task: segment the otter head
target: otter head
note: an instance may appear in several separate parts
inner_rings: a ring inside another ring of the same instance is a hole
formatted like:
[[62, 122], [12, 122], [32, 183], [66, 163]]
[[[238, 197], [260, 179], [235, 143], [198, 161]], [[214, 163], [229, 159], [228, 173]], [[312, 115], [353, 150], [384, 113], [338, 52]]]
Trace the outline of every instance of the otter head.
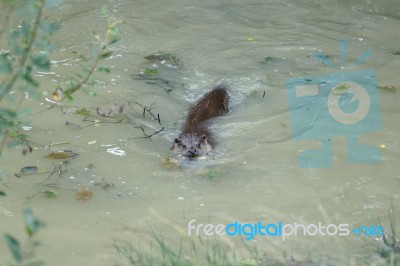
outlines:
[[201, 136], [194, 134], [185, 134], [180, 136], [174, 140], [174, 145], [172, 148], [174, 151], [186, 157], [191, 158], [202, 156], [206, 155], [211, 148], [210, 144], [208, 143], [206, 134], [201, 135]]

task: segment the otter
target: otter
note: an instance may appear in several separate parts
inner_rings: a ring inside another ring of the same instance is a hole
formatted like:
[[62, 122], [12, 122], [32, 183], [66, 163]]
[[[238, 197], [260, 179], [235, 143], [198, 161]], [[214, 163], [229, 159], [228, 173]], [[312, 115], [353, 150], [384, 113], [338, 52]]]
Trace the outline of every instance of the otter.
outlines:
[[207, 155], [210, 150], [214, 147], [215, 142], [213, 137], [207, 126], [207, 122], [212, 118], [224, 115], [229, 111], [228, 105], [229, 97], [225, 87], [220, 85], [216, 87], [206, 94], [194, 105], [189, 110], [188, 115], [181, 132], [178, 138], [175, 138], [172, 149], [176, 152], [186, 157], [191, 158]]

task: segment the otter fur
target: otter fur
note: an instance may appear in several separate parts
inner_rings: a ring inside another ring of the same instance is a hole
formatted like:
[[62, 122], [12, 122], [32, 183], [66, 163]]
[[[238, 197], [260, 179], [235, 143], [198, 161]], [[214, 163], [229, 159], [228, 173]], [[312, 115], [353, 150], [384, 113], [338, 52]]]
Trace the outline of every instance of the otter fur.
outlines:
[[215, 143], [214, 139], [206, 123], [212, 118], [224, 115], [229, 111], [228, 104], [229, 96], [224, 86], [218, 86], [207, 93], [195, 104], [189, 109], [188, 115], [181, 132], [178, 138], [175, 138], [172, 149], [176, 152], [186, 157], [191, 158], [207, 155], [210, 150], [214, 147]]

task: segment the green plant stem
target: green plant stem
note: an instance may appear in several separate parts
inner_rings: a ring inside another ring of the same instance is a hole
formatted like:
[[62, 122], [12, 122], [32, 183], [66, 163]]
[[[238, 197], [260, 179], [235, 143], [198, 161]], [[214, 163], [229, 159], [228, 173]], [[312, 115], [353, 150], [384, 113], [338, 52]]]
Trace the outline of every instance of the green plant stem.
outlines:
[[0, 146], [0, 154], [1, 154], [7, 141], [8, 137], [7, 132], [8, 134], [8, 130], [7, 129], [4, 133], [4, 135], [1, 141]]
[[0, 95], [0, 103], [4, 97], [8, 94], [13, 87], [18, 77], [20, 72], [25, 65], [33, 46], [33, 44], [36, 39], [41, 19], [43, 15], [45, 0], [41, 0], [37, 2], [42, 6], [39, 6], [36, 18], [35, 19], [33, 25], [33, 30], [31, 34], [30, 38], [28, 38], [28, 42], [25, 49], [25, 53], [21, 58], [19, 62], [18, 69], [18, 70], [13, 73], [9, 79], [5, 79], [3, 83], [0, 86], [4, 88]]
[[88, 71], [87, 75], [84, 77], [85, 78], [78, 83], [68, 94], [69, 95], [63, 95], [63, 97], [59, 100], [61, 101], [56, 102], [49, 106], [45, 108], [34, 113], [34, 114], [41, 113], [45, 111], [49, 110], [57, 106], [62, 106], [62, 103], [66, 98], [74, 93], [83, 87], [88, 81], [97, 67], [98, 64], [101, 58], [101, 55], [98, 55], [95, 61], [91, 67]]
[[71, 95], [80, 89], [87, 83], [89, 79], [92, 75], [97, 67], [99, 62], [101, 58], [101, 55], [98, 55], [95, 61], [91, 67], [88, 71], [88, 72], [84, 79], [78, 84], [74, 87], [68, 95], [63, 95], [63, 96], [60, 101], [60, 102], [64, 101], [67, 97]]
[[[4, 133], [4, 136], [2, 140], [1, 139], [0, 148], [0, 154], [1, 154], [7, 142], [8, 138], [8, 129], [6, 129]], [[16, 113], [17, 113], [22, 105], [22, 103], [24, 100], [24, 95], [21, 95], [18, 102], [16, 107], [14, 111]]]

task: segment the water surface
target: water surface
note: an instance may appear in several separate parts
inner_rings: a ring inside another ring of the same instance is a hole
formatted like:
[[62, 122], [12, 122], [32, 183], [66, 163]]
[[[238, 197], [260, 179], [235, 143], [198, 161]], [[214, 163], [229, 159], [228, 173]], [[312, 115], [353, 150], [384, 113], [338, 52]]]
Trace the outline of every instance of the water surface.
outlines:
[[[49, 265], [111, 265], [118, 259], [112, 244], [114, 239], [124, 239], [134, 244], [150, 235], [149, 225], [163, 233], [172, 246], [178, 243], [183, 236], [177, 228], [186, 232], [188, 220], [195, 219], [200, 223], [263, 222], [350, 224], [354, 226], [388, 224], [387, 210], [392, 199], [395, 206], [400, 206], [398, 189], [400, 174], [398, 161], [400, 129], [398, 123], [400, 92], [378, 91], [383, 126], [381, 130], [360, 136], [361, 142], [377, 147], [383, 144], [381, 162], [374, 164], [349, 164], [346, 159], [346, 137], [333, 138], [333, 168], [299, 168], [298, 157], [301, 151], [319, 147], [319, 140], [297, 141], [292, 139], [286, 82], [289, 78], [334, 73], [342, 70], [329, 68], [315, 58], [316, 51], [321, 51], [340, 65], [339, 39], [349, 40], [348, 59], [350, 65], [367, 49], [372, 49], [374, 55], [356, 69], [376, 70], [378, 85], [400, 87], [399, 70], [400, 56], [392, 53], [399, 50], [400, 7], [394, 0], [375, 3], [368, 1], [224, 1], [133, 1], [115, 0], [111, 1], [68, 1], [52, 14], [61, 21], [62, 29], [55, 36], [54, 72], [40, 78], [41, 83], [50, 93], [57, 84], [68, 79], [68, 73], [81, 70], [71, 51], [90, 52], [88, 46], [92, 41], [91, 31], [101, 32], [104, 22], [99, 8], [106, 5], [114, 16], [124, 21], [120, 28], [123, 39], [108, 62], [112, 67], [111, 74], [97, 74], [96, 98], [79, 92], [71, 106], [94, 108], [120, 103], [126, 103], [125, 113], [135, 124], [103, 124], [78, 130], [66, 127], [65, 121], [86, 125], [79, 116], [66, 114], [56, 109], [32, 116], [31, 139], [39, 145], [32, 155], [20, 156], [20, 150], [8, 150], [1, 160], [1, 168], [11, 177], [5, 181], [7, 197], [1, 199], [0, 208], [1, 232], [14, 232], [17, 237], [23, 238], [21, 211], [28, 205], [47, 226], [37, 236], [44, 245], [37, 249], [37, 257], [45, 259]], [[161, 163], [162, 158], [175, 156], [169, 148], [184, 119], [187, 107], [219, 82], [229, 86], [231, 112], [225, 117], [216, 119], [212, 128], [219, 142], [212, 157], [196, 162], [182, 162], [184, 166], [176, 170], [166, 169]], [[284, 241], [278, 238], [258, 237], [248, 243], [280, 260], [283, 250], [299, 259], [325, 256], [347, 261], [371, 256], [365, 246], [375, 242], [372, 238], [346, 237], [309, 237], [291, 237]], [[68, 166], [68, 170], [59, 180], [55, 174], [48, 182], [57, 182], [58, 197], [52, 200], [37, 196], [29, 200], [25, 198], [43, 189], [38, 185], [47, 175], [17, 178], [12, 175], [22, 167], [33, 164], [44, 170], [53, 170], [53, 161], [43, 157], [50, 152], [45, 145], [62, 141], [72, 143], [65, 147], [79, 154]], [[175, 53], [181, 61], [183, 68], [169, 70], [166, 75], [178, 84], [171, 92], [133, 77], [149, 65], [143, 57], [161, 51]], [[161, 122], [141, 118], [141, 112], [128, 108], [128, 101], [150, 106], [155, 114], [160, 114]], [[88, 202], [77, 202], [73, 191], [88, 186], [95, 194]], [[149, 134], [163, 127], [163, 131], [150, 139], [142, 139], [141, 124]], [[95, 184], [104, 181], [115, 186], [107, 189]], [[1, 241], [0, 249], [5, 250], [5, 244]]]

